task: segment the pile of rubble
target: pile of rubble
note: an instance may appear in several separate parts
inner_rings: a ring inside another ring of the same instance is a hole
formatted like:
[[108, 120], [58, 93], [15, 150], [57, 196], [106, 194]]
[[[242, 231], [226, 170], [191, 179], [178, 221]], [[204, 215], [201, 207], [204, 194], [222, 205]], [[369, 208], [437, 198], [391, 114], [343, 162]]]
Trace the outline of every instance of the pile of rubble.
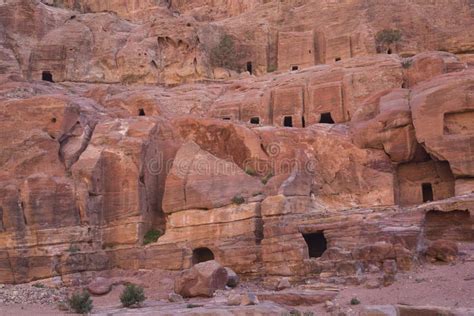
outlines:
[[34, 284], [8, 285], [0, 284], [0, 304], [8, 305], [11, 304], [30, 304], [55, 305], [66, 300], [67, 294], [67, 290], [64, 288], [54, 288], [48, 287], [39, 282]]

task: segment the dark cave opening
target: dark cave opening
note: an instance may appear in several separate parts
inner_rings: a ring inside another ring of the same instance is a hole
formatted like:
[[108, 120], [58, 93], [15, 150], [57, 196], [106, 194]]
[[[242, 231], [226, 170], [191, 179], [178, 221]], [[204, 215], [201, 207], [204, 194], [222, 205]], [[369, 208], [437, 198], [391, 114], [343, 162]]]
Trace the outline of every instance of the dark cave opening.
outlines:
[[307, 234], [303, 234], [303, 237], [307, 245], [308, 249], [309, 257], [312, 258], [317, 258], [321, 257], [327, 248], [327, 241], [322, 230], [318, 232]]
[[214, 260], [214, 255], [212, 251], [209, 248], [205, 247], [200, 247], [202, 248], [197, 248], [193, 250], [192, 261], [193, 265], [196, 264], [207, 261]]

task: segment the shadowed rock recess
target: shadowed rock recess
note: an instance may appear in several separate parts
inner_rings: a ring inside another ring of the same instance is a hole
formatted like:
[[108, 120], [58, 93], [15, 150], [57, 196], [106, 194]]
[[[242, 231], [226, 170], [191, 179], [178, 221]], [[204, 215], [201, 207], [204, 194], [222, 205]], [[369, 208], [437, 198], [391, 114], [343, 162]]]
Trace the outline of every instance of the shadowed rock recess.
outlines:
[[[180, 273], [176, 285], [184, 297], [207, 295], [226, 288], [225, 268], [230, 268], [234, 279], [265, 287], [258, 299], [285, 305], [315, 305], [335, 298], [329, 290], [315, 297], [290, 287], [300, 284], [365, 285], [375, 273], [381, 274], [380, 286], [393, 284], [397, 275], [434, 263], [460, 264], [458, 246], [474, 246], [474, 2], [466, 0], [419, 1], [239, 0], [0, 0], [0, 283], [16, 284], [57, 277], [65, 281], [99, 271], [157, 269]], [[388, 30], [399, 30], [400, 39], [380, 43], [380, 37]], [[236, 297], [249, 304], [259, 304], [252, 293]], [[268, 313], [281, 313], [279, 305], [270, 305]], [[406, 307], [387, 306], [394, 313]], [[367, 308], [367, 315], [384, 311]], [[275, 295], [272, 289], [286, 289]], [[240, 311], [229, 307], [230, 314]]]

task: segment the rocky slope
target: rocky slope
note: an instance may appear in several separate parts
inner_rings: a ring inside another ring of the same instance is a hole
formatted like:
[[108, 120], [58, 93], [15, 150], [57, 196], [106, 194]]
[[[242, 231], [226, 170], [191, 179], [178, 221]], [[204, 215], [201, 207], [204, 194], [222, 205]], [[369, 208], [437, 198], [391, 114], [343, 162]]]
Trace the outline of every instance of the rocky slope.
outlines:
[[[275, 287], [284, 276], [293, 283], [316, 278], [323, 282], [359, 284], [376, 268], [385, 272], [379, 284], [393, 284], [395, 271], [408, 271], [425, 259], [454, 261], [453, 242], [473, 242], [474, 180], [474, 71], [472, 67], [474, 8], [468, 0], [430, 3], [419, 1], [344, 1], [338, 5], [330, 1], [57, 1], [6, 0], [0, 6], [0, 283], [21, 283], [57, 276], [65, 278], [79, 272], [108, 270], [113, 268], [182, 270], [211, 257], [248, 279], [261, 278], [266, 286]], [[225, 34], [231, 37], [238, 54], [231, 70], [212, 64], [213, 50]], [[376, 54], [375, 33], [390, 26], [402, 30], [403, 39], [383, 54]], [[159, 230], [159, 240], [143, 246], [145, 233]]]

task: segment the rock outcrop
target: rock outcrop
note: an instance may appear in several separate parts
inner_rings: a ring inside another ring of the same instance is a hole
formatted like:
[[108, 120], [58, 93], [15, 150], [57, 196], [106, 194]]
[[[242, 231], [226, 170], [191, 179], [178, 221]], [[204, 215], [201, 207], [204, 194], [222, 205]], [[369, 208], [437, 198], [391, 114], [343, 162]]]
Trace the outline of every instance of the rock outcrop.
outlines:
[[[164, 193], [163, 208], [164, 212], [171, 213], [182, 210], [191, 209], [212, 209], [221, 207], [236, 202], [242, 204], [247, 199], [257, 193], [261, 192], [262, 186], [259, 180], [247, 174], [235, 164], [218, 158], [202, 150], [198, 145], [193, 142], [187, 142], [178, 151], [174, 159], [172, 168], [168, 174]], [[242, 199], [242, 201], [236, 201], [236, 199]]]

